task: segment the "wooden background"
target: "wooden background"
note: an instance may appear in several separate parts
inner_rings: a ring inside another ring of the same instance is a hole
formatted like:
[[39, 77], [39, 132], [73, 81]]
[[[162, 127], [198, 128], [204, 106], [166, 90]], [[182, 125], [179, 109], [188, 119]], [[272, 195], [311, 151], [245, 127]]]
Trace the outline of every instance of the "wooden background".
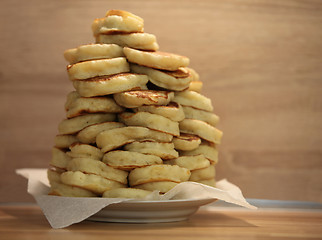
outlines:
[[90, 27], [93, 19], [104, 16], [107, 9], [121, 9], [130, 11], [145, 19], [145, 32], [156, 34], [161, 50], [190, 56], [192, 67], [198, 71], [204, 83], [204, 94], [212, 99], [215, 111], [221, 118], [219, 128], [224, 131], [223, 143], [220, 148], [220, 162], [217, 168], [217, 179], [225, 178], [241, 187], [246, 198], [255, 198], [322, 201], [322, 14], [322, 0], [245, 0], [241, 1], [225, 0], [172, 1], [168, 0], [148, 1], [96, 0], [92, 1], [0, 0], [1, 19], [0, 48], [0, 202], [34, 201], [26, 192], [26, 181], [14, 173], [17, 168], [39, 168], [48, 166], [53, 139], [57, 132], [57, 125], [64, 116], [63, 106], [67, 93], [73, 89], [67, 77], [63, 55], [63, 50], [94, 41]]

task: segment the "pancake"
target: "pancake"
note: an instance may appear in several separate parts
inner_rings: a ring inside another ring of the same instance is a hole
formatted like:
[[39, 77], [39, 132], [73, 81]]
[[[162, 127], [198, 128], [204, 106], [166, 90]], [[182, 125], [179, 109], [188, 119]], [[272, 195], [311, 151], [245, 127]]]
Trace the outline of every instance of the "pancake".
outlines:
[[210, 166], [210, 164], [209, 160], [206, 159], [204, 155], [200, 154], [199, 155], [189, 156], [181, 156], [175, 159], [167, 160], [169, 161], [164, 161], [164, 164], [175, 165], [188, 169], [191, 171], [205, 168]]
[[68, 163], [67, 168], [68, 171], [72, 171], [74, 172], [79, 171], [88, 174], [94, 174], [105, 178], [109, 180], [112, 180], [118, 182], [122, 184], [127, 184], [127, 180], [128, 172], [113, 168], [100, 161], [96, 161], [90, 158], [74, 158]]
[[66, 111], [68, 111], [73, 102], [74, 102], [79, 98], [81, 97], [77, 91], [72, 91], [68, 93], [66, 99], [65, 105], [64, 106]]
[[167, 133], [172, 135], [177, 136], [180, 134], [179, 129], [179, 123], [157, 114], [153, 114], [148, 112], [138, 112], [134, 113], [129, 112], [125, 112], [118, 114], [118, 120], [128, 126], [140, 126], [159, 131]]
[[200, 80], [199, 74], [193, 69], [188, 67], [185, 68], [189, 71], [189, 72], [191, 75], [192, 80], [191, 81], [189, 85], [189, 88], [186, 90], [193, 91], [200, 93], [202, 89], [203, 84]]
[[147, 33], [130, 33], [126, 34], [122, 33], [123, 34], [99, 34], [96, 38], [96, 43], [112, 44], [116, 44], [122, 47], [130, 47], [130, 48], [146, 50], [155, 51], [159, 49], [159, 46], [156, 39], [155, 35]]
[[185, 118], [190, 119], [194, 119], [203, 121], [213, 126], [216, 126], [219, 121], [219, 117], [216, 115], [210, 112], [202, 110], [197, 109], [193, 107], [185, 106], [182, 107], [185, 115]]
[[143, 199], [153, 192], [151, 191], [141, 189], [131, 188], [117, 188], [119, 189], [115, 189], [109, 190], [104, 192], [102, 196], [104, 198], [121, 198], [138, 199]]
[[71, 186], [61, 183], [57, 183], [57, 182], [51, 184], [51, 188], [48, 194], [49, 195], [55, 196], [70, 197], [97, 197], [98, 195], [88, 190], [73, 186]]
[[56, 168], [65, 170], [67, 166], [68, 162], [72, 159], [66, 154], [66, 151], [59, 149], [55, 147], [53, 147], [52, 150], [52, 156], [50, 161], [50, 165]]
[[106, 191], [112, 189], [125, 187], [125, 185], [115, 181], [106, 179], [106, 178], [93, 174], [85, 174], [79, 171], [74, 172], [70, 171], [68, 171], [61, 174], [61, 180], [64, 184], [89, 190], [97, 194], [102, 194]]
[[189, 67], [186, 67], [186, 70], [189, 71], [190, 74], [192, 78], [192, 81], [200, 81], [200, 77], [198, 73], [193, 69]]
[[58, 171], [54, 169], [47, 169], [47, 178], [50, 184], [54, 183], [56, 182], [61, 183], [60, 178], [61, 172]]
[[134, 32], [143, 32], [144, 28], [144, 23], [143, 19], [129, 12], [121, 10], [111, 10], [107, 12], [105, 17], [101, 18], [95, 19], [92, 25], [92, 29], [94, 36], [96, 36], [100, 34], [111, 34], [119, 32], [125, 32], [129, 33]]
[[118, 105], [113, 98], [107, 97], [95, 97], [87, 98], [79, 96], [80, 97], [76, 98], [75, 99], [73, 95], [73, 100], [68, 100], [65, 105], [68, 109], [66, 114], [67, 118], [71, 118], [82, 115], [90, 113], [119, 113], [124, 111], [124, 108]]
[[126, 126], [122, 123], [116, 122], [104, 122], [102, 123], [94, 124], [87, 127], [78, 132], [77, 137], [78, 140], [83, 143], [95, 143], [96, 141], [96, 136], [101, 132], [112, 129], [117, 128], [124, 127]]
[[79, 116], [61, 121], [58, 126], [59, 134], [73, 134], [78, 132], [84, 128], [91, 125], [98, 123], [112, 121], [114, 121], [116, 118], [115, 114], [109, 113], [101, 113], [97, 114], [90, 114]]
[[221, 131], [207, 123], [199, 120], [191, 119], [185, 119], [179, 123], [180, 132], [196, 135], [200, 137], [201, 138], [213, 143], [220, 144], [223, 133]]
[[119, 58], [93, 60], [81, 62], [70, 65], [68, 65], [67, 70], [69, 77], [70, 80], [79, 80], [88, 79], [96, 77], [103, 76], [112, 75], [120, 73], [125, 73], [130, 71], [128, 61], [127, 63], [126, 58], [122, 57], [117, 57]]
[[205, 168], [192, 171], [191, 170], [191, 175], [189, 179], [189, 181], [194, 181], [199, 182], [201, 180], [210, 179], [215, 177], [215, 166], [213, 165], [211, 165]]
[[136, 90], [142, 90], [147, 89], [146, 84], [148, 82], [148, 78], [146, 75], [138, 74], [126, 73], [122, 73], [124, 74], [119, 74], [111, 76], [99, 77], [88, 80], [72, 81], [75, 88], [81, 96], [86, 97], [100, 96], [118, 93], [125, 91]]
[[203, 141], [203, 143], [199, 145], [196, 149], [188, 151], [180, 151], [180, 156], [188, 156], [202, 154], [213, 164], [216, 164], [218, 161], [218, 151], [215, 147], [210, 144], [204, 143]]
[[143, 90], [141, 91], [131, 91], [114, 94], [114, 98], [117, 103], [122, 106], [128, 108], [136, 108], [145, 105], [166, 105], [172, 100], [174, 96], [173, 92], [164, 91], [148, 90]]
[[103, 155], [103, 153], [99, 149], [94, 146], [82, 143], [75, 143], [70, 146], [70, 151], [66, 153], [69, 157], [74, 158], [89, 158], [91, 159], [100, 161], [102, 159]]
[[90, 191], [80, 188], [71, 186], [64, 184], [60, 181], [60, 173], [50, 170], [48, 170], [47, 173], [48, 179], [50, 183], [51, 187], [50, 192], [47, 194], [50, 195], [60, 196], [67, 197], [95, 197], [98, 195]]
[[55, 147], [58, 148], [66, 149], [67, 148], [74, 143], [79, 142], [79, 141], [75, 135], [65, 134], [59, 134], [61, 135], [56, 135], [54, 140], [55, 144]]
[[115, 44], [90, 44], [86, 45], [82, 45], [76, 48], [66, 50], [64, 53], [64, 57], [70, 64], [74, 64], [78, 62], [91, 60], [100, 59], [108, 59], [113, 58], [124, 57], [123, 48]]
[[180, 91], [184, 90], [188, 88], [192, 78], [189, 72], [189, 71], [184, 68], [180, 68], [174, 71], [172, 71], [158, 70], [150, 67], [146, 67], [135, 64], [131, 64], [130, 66], [131, 72], [145, 74], [149, 77], [149, 81], [150, 81], [155, 85], [162, 88], [170, 90], [179, 91]]
[[191, 81], [187, 90], [189, 91], [193, 91], [199, 93], [202, 91], [203, 83], [202, 81]]
[[115, 150], [117, 151], [110, 151], [105, 154], [102, 161], [111, 167], [127, 171], [135, 168], [149, 166], [149, 165], [162, 164], [163, 162], [161, 158], [157, 156], [144, 154], [139, 152], [124, 151], [120, 150]]
[[183, 106], [188, 106], [196, 108], [202, 110], [210, 112], [214, 111], [213, 110], [213, 108], [212, 103], [210, 99], [196, 92], [192, 91], [184, 91], [180, 92], [176, 92], [174, 97], [173, 101], [178, 103], [182, 105]]
[[97, 146], [101, 148], [104, 153], [120, 147], [126, 144], [133, 143], [131, 142], [143, 140], [148, 140], [160, 142], [171, 142], [173, 137], [172, 135], [160, 132], [143, 127], [123, 127], [121, 128], [117, 128], [101, 132], [101, 133], [97, 135], [96, 140]]
[[140, 168], [137, 168], [131, 171], [128, 178], [130, 186], [135, 186], [146, 183], [153, 182], [166, 181], [170, 181], [178, 183], [183, 182], [188, 180], [190, 176], [190, 171], [187, 169], [180, 167], [176, 165], [153, 165], [149, 166]]
[[134, 109], [132, 109], [136, 112], [147, 112], [160, 115], [170, 119], [170, 120], [180, 122], [178, 121], [182, 121], [185, 117], [182, 106], [181, 105], [174, 102], [170, 102], [170, 103], [164, 106], [165, 105], [144, 105]]
[[189, 65], [189, 58], [179, 55], [171, 53], [164, 52], [158, 51], [144, 51], [131, 48], [127, 47], [124, 47], [123, 51], [128, 61], [134, 63], [144, 66], [159, 69], [171, 71], [174, 71], [181, 67], [185, 67]]
[[129, 151], [133, 152], [137, 152], [145, 154], [151, 154], [159, 157], [163, 159], [171, 159], [176, 158], [179, 156], [177, 151], [175, 151], [173, 143], [151, 142], [153, 141], [141, 141], [139, 142], [137, 141], [132, 143], [126, 144], [123, 149]]
[[188, 151], [193, 150], [199, 147], [200, 143], [201, 143], [201, 139], [197, 136], [189, 134], [181, 133], [180, 136], [177, 136], [173, 138], [173, 142], [175, 149], [179, 150]]

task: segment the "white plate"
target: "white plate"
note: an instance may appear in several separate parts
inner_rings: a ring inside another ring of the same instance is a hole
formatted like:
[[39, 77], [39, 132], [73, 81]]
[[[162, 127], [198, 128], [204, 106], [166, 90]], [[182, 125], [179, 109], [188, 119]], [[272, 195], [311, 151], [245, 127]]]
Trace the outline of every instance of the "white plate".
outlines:
[[185, 220], [199, 209], [200, 206], [208, 204], [215, 201], [217, 199], [195, 199], [191, 200], [176, 200], [154, 201], [128, 201], [109, 205], [87, 219], [90, 220], [95, 221], [110, 222], [137, 223], [169, 222], [181, 221]]

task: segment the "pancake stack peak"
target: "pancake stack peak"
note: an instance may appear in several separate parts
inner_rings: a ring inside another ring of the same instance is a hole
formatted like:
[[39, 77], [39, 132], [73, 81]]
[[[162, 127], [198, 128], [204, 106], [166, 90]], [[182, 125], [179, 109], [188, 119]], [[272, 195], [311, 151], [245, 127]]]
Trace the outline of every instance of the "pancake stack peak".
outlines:
[[189, 67], [190, 58], [178, 54], [160, 51], [155, 35], [144, 32], [144, 22], [142, 18], [124, 10], [108, 10], [104, 17], [93, 20], [92, 29], [95, 43], [85, 44], [65, 51], [64, 56], [67, 62], [67, 74], [75, 90], [67, 95], [65, 105], [66, 117], [58, 124], [58, 134], [55, 138], [55, 145], [52, 149], [52, 156], [48, 177], [51, 187], [50, 195], [78, 197], [109, 197], [142, 198], [156, 190], [161, 194], [165, 193], [181, 182], [194, 181], [215, 187], [215, 166], [218, 161], [218, 151], [215, 147], [221, 142], [222, 132], [216, 128], [219, 117], [213, 113], [212, 101], [201, 93], [203, 85], [197, 72]]

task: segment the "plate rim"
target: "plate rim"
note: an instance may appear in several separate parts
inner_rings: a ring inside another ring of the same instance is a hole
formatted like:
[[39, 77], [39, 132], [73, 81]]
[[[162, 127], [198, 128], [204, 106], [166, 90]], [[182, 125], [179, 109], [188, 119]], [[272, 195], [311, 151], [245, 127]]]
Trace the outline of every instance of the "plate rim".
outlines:
[[198, 198], [194, 199], [179, 199], [159, 200], [141, 200], [131, 199], [119, 202], [113, 203], [103, 208], [103, 209], [107, 209], [110, 207], [120, 205], [125, 205], [129, 206], [133, 205], [134, 208], [135, 206], [136, 205], [143, 205], [141, 204], [150, 205], [155, 205], [153, 206], [162, 205], [174, 205], [187, 204], [191, 204], [195, 206], [201, 206], [209, 204], [218, 200], [217, 198]]
[[[95, 214], [88, 218], [88, 220], [104, 222], [131, 223], [157, 223], [182, 221], [188, 219], [192, 215], [197, 212], [200, 207], [211, 203], [217, 200], [216, 198], [201, 198], [197, 199], [184, 199], [162, 200], [132, 200], [124, 201], [112, 204], [107, 206], [103, 208]], [[160, 216], [159, 212], [164, 212]], [[154, 214], [153, 218], [150, 214]], [[128, 217], [123, 217], [126, 215]]]

